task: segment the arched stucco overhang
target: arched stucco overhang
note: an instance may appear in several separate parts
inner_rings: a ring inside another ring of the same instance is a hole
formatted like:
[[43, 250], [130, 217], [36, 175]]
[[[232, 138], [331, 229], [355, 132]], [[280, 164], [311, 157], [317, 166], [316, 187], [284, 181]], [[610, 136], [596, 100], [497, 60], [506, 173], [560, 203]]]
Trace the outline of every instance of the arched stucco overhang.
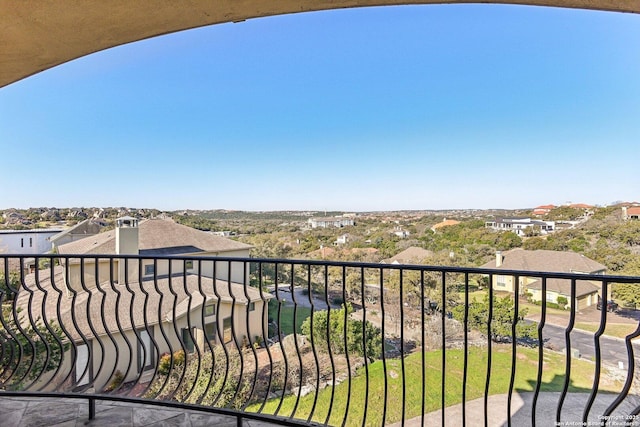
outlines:
[[[0, 11], [0, 88], [44, 70], [91, 53], [127, 43], [182, 30], [214, 24], [239, 21], [260, 17], [303, 12], [357, 7], [390, 5], [471, 3], [470, 1], [440, 0], [206, 0], [167, 1], [149, 0], [121, 0], [95, 1], [90, 3], [71, 0], [28, 0], [3, 2]], [[640, 0], [494, 0], [488, 2], [500, 4], [519, 4], [640, 13]]]

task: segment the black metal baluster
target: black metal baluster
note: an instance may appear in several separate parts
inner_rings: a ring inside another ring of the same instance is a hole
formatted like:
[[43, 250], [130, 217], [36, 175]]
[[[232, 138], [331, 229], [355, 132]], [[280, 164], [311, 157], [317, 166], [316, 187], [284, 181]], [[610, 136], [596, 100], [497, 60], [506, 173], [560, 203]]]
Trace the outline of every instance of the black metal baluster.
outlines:
[[399, 295], [400, 323], [400, 359], [401, 365], [402, 387], [402, 403], [401, 422], [404, 426], [406, 419], [406, 385], [407, 379], [406, 375], [405, 356], [404, 331], [405, 324], [404, 319], [404, 270], [402, 267], [399, 271]]
[[[218, 402], [221, 398], [228, 379], [230, 360], [229, 353], [225, 341], [224, 332], [220, 325], [224, 328], [224, 324], [220, 322], [221, 317], [220, 316], [221, 311], [219, 306], [216, 311], [216, 321], [218, 337], [225, 356], [225, 364], [224, 375], [217, 395], [210, 406], [216, 406]], [[217, 299], [220, 306], [223, 300], [218, 290], [217, 271], [218, 260], [213, 262], [214, 293]]]
[[511, 427], [511, 414], [513, 393], [517, 363], [517, 326], [519, 319], [519, 294], [520, 284], [519, 282], [520, 278], [517, 274], [514, 278], [514, 309], [511, 332], [512, 346], [511, 368], [509, 386], [507, 400], [507, 423], [509, 427]]
[[[142, 278], [143, 277], [142, 262], [138, 262], [138, 274], [140, 290], [144, 294], [143, 307], [143, 318], [144, 330], [147, 332], [150, 342], [153, 346], [153, 353], [151, 354], [151, 358], [154, 372], [144, 389], [140, 394], [142, 396], [146, 396], [158, 374], [159, 361], [160, 357], [160, 351], [159, 346], [155, 339], [155, 335], [153, 332], [153, 327], [149, 325], [148, 315], [149, 305], [149, 292], [145, 289]], [[142, 345], [143, 353], [142, 360], [146, 361], [146, 346]], [[141, 367], [141, 370], [140, 377], [144, 371], [144, 367]], [[157, 311], [161, 311], [161, 306], [159, 306]]]
[[[365, 275], [364, 268], [360, 266], [360, 275], [361, 301], [363, 313], [363, 321], [362, 325], [363, 329], [363, 360], [365, 372], [365, 399], [363, 407], [363, 414], [362, 425], [367, 425], [367, 411], [369, 399], [369, 361], [367, 351], [367, 323], [366, 314], [367, 310], [365, 304]], [[383, 349], [384, 352], [384, 345], [382, 345]]]
[[463, 319], [464, 335], [463, 340], [464, 344], [463, 367], [462, 394], [462, 425], [466, 426], [467, 381], [468, 379], [468, 325], [469, 303], [469, 273], [465, 271], [465, 286], [464, 309]]
[[426, 345], [425, 341], [426, 337], [425, 330], [425, 320], [426, 322], [425, 313], [426, 308], [425, 305], [425, 285], [424, 281], [425, 275], [424, 276], [425, 270], [420, 270], [420, 294], [421, 302], [420, 306], [421, 310], [421, 352], [422, 350], [421, 359], [421, 412], [421, 425], [425, 426], [426, 400]]
[[[538, 366], [536, 383], [532, 403], [532, 426], [536, 427], [536, 414], [538, 399], [542, 383], [542, 379], [544, 360], [544, 347], [543, 330], [546, 323], [546, 318], [547, 304], [546, 297], [541, 299], [541, 317], [537, 328], [538, 334]], [[542, 283], [541, 288], [541, 295], [546, 296], [547, 294], [547, 277], [543, 276], [541, 279]]]
[[447, 313], [446, 294], [446, 274], [444, 270], [441, 273], [442, 296], [441, 303], [441, 331], [442, 357], [441, 364], [442, 362], [441, 401], [441, 425], [445, 427], [446, 413], [446, 405], [445, 401], [446, 391], [446, 317]]
[[[182, 271], [183, 287], [188, 300], [186, 315], [188, 332], [191, 338], [196, 356], [196, 362], [197, 366], [195, 376], [193, 377], [191, 386], [187, 393], [182, 397], [182, 401], [188, 401], [190, 398], [197, 384], [198, 379], [200, 375], [202, 364], [202, 351], [198, 343], [199, 340], [194, 335], [192, 332], [195, 329], [191, 320], [191, 314], [193, 307], [193, 296], [189, 288], [187, 270], [187, 259], [182, 259]], [[187, 359], [185, 356], [185, 372], [186, 374], [187, 363]], [[201, 328], [204, 332], [204, 323]], [[205, 299], [203, 295], [203, 306]], [[193, 358], [191, 356], [191, 363], [193, 362]], [[167, 262], [172, 263], [172, 259]]]
[[571, 297], [570, 312], [570, 317], [568, 325], [565, 331], [566, 352], [565, 379], [559, 401], [556, 413], [556, 423], [561, 423], [561, 414], [563, 405], [569, 388], [571, 372], [571, 342], [570, 335], [575, 323], [576, 309], [576, 279], [571, 279], [570, 293]]
[[382, 344], [382, 358], [384, 378], [384, 386], [383, 411], [381, 425], [384, 427], [386, 421], [386, 417], [388, 402], [388, 379], [387, 364], [385, 350], [385, 341], [386, 337], [385, 332], [385, 318], [386, 320], [385, 312], [384, 295], [385, 297], [384, 286], [384, 271], [381, 267], [379, 271], [380, 291], [380, 296], [381, 312], [382, 320], [381, 324]]
[[[94, 272], [96, 280], [96, 290], [100, 293], [101, 297], [100, 312], [100, 316], [105, 331], [115, 350], [116, 354], [116, 362], [114, 362], [110, 373], [107, 378], [106, 385], [110, 384], [110, 383], [114, 377], [117, 367], [117, 362], [119, 359], [119, 351], [117, 343], [111, 332], [109, 327], [105, 321], [105, 303], [107, 300], [107, 294], [102, 288], [99, 282], [99, 259], [96, 259]], [[110, 262], [110, 267], [112, 267], [112, 258]], [[102, 392], [104, 392], [105, 387], [102, 387]], [[111, 268], [111, 276], [113, 272]]]
[[263, 289], [263, 262], [259, 260], [258, 267], [260, 297], [263, 301], [263, 315], [262, 326], [265, 347], [266, 349], [269, 361], [269, 369], [268, 382], [264, 397], [260, 407], [257, 412], [262, 413], [267, 402], [271, 389], [274, 365], [273, 363], [273, 359], [268, 341], [269, 337], [268, 328], [268, 324], [265, 328], [264, 318], [266, 314], [268, 320], [268, 304], [269, 300], [265, 297]]
[[336, 375], [336, 369], [334, 361], [332, 346], [330, 335], [331, 321], [331, 307], [328, 292], [329, 283], [328, 276], [328, 267], [325, 263], [324, 270], [324, 282], [325, 300], [327, 304], [327, 313], [326, 334], [328, 350], [332, 371], [332, 379], [331, 396], [327, 413], [324, 424], [328, 424], [331, 415], [335, 397]]
[[484, 400], [484, 423], [485, 427], [489, 427], [488, 418], [488, 403], [490, 382], [491, 378], [492, 356], [492, 326], [494, 297], [493, 292], [493, 274], [489, 274], [489, 302], [487, 322], [487, 349], [488, 353], [487, 358], [487, 370], [485, 383]]
[[279, 292], [278, 269], [279, 263], [276, 263], [275, 268], [275, 283], [276, 297], [279, 304], [278, 305], [277, 323], [278, 339], [279, 344], [283, 358], [284, 366], [284, 373], [283, 392], [280, 398], [280, 400], [274, 415], [278, 415], [283, 403], [285, 395], [284, 391], [285, 391], [287, 386], [289, 369], [288, 360], [284, 346], [282, 340], [283, 342], [284, 335], [282, 331], [281, 314], [281, 309], [284, 302], [280, 299]]
[[[127, 368], [122, 378], [127, 378], [134, 360], [134, 354], [132, 346], [129, 340], [126, 336], [125, 329], [122, 324], [123, 322], [120, 318], [120, 312], [122, 293], [117, 287], [124, 286], [126, 285], [122, 283], [115, 285], [111, 281], [112, 289], [116, 295], [115, 308], [115, 312], [114, 312], [117, 328], [127, 347], [128, 351], [128, 361]], [[127, 283], [129, 274], [128, 258], [119, 258], [118, 262], [124, 262], [124, 282]], [[113, 392], [116, 393], [124, 386], [124, 380], [114, 388]], [[130, 321], [131, 326], [135, 329], [132, 317]], [[107, 326], [104, 317], [102, 321], [105, 325], [105, 329]], [[132, 304], [130, 300], [129, 307], [132, 311]], [[85, 276], [81, 270], [81, 278]], [[91, 305], [87, 302], [87, 308]], [[120, 271], [120, 264], [117, 269]], [[87, 316], [90, 316], [89, 312], [87, 312]], [[83, 284], [83, 290], [85, 287], [83, 282]], [[116, 360], [116, 366], [118, 363]]]
[[307, 283], [308, 295], [311, 308], [310, 319], [310, 326], [311, 344], [316, 371], [316, 385], [312, 407], [306, 421], [310, 423], [313, 418], [318, 400], [318, 396], [320, 389], [320, 376], [321, 374], [319, 360], [315, 343], [315, 331], [314, 320], [315, 308], [311, 277], [311, 267], [309, 264], [307, 274]]
[[300, 371], [298, 392], [294, 406], [290, 415], [292, 419], [295, 415], [300, 401], [304, 375], [304, 368], [301, 354], [300, 349], [298, 343], [298, 335], [296, 329], [298, 311], [297, 313], [298, 305], [296, 300], [295, 291], [295, 282], [294, 280], [295, 276], [294, 265], [292, 262], [291, 267], [291, 292], [293, 305], [293, 331], [294, 345], [298, 359], [298, 364]]
[[[346, 425], [348, 414], [349, 416], [349, 411], [351, 399], [351, 367], [349, 355], [348, 336], [349, 311], [347, 306], [346, 285], [346, 273], [345, 266], [342, 266], [342, 295], [344, 315], [343, 336], [345, 355], [347, 366], [347, 400], [343, 419], [342, 426]], [[363, 335], [366, 335], [366, 329], [363, 322]], [[365, 308], [363, 307], [363, 313]]]
[[[583, 413], [583, 417], [582, 421], [586, 426], [588, 419], [589, 413], [594, 402], [598, 391], [600, 379], [602, 362], [601, 357], [601, 351], [600, 338], [604, 333], [606, 326], [606, 315], [607, 311], [605, 306], [600, 313], [600, 322], [598, 330], [594, 334], [595, 365], [594, 380], [591, 392]], [[604, 281], [601, 288], [604, 296], [608, 295], [608, 283]], [[634, 378], [632, 374], [630, 378]]]
[[152, 279], [154, 288], [159, 297], [157, 313], [158, 317], [158, 325], [161, 334], [169, 350], [169, 368], [161, 387], [153, 398], [162, 395], [169, 382], [171, 372], [172, 374], [174, 363], [173, 356], [174, 350], [168, 335], [163, 326], [163, 305], [165, 294], [159, 287], [157, 271], [158, 271], [158, 266], [157, 259], [153, 259], [153, 279]]

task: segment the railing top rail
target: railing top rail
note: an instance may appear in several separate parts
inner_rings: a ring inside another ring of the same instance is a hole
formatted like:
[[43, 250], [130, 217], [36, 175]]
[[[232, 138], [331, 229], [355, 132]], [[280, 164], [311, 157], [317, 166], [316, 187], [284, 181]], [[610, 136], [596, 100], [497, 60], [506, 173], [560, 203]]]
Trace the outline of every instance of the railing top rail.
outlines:
[[215, 261], [245, 263], [254, 263], [323, 266], [354, 268], [399, 270], [491, 275], [534, 277], [556, 279], [572, 279], [613, 283], [635, 283], [640, 282], [640, 276], [629, 276], [602, 274], [593, 274], [519, 270], [491, 268], [409, 264], [390, 264], [366, 262], [273, 258], [255, 258], [219, 256], [169, 255], [156, 255], [92, 254], [43, 254], [39, 255], [27, 254], [14, 254], [10, 255], [0, 255], [0, 259], [4, 258], [60, 259], [101, 259], [105, 260], [118, 259], [144, 259], [186, 261]]

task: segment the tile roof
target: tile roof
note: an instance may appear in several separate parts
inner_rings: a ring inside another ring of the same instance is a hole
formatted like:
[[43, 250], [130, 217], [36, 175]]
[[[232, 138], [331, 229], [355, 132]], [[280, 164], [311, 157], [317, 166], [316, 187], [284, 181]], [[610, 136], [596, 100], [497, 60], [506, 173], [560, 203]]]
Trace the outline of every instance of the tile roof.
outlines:
[[[547, 279], [547, 292], [555, 292], [564, 296], [570, 297], [571, 293], [571, 281], [566, 279]], [[598, 292], [601, 288], [592, 282], [583, 280], [576, 280], [576, 297], [580, 297]], [[542, 280], [536, 280], [526, 285], [527, 288], [531, 289], [542, 290]]]
[[[139, 222], [139, 249], [141, 255], [162, 255], [204, 252], [223, 252], [250, 249], [252, 246], [176, 223], [172, 220], [162, 219], [148, 219]], [[62, 245], [58, 248], [59, 254], [115, 254], [115, 229], [102, 233]]]
[[410, 247], [388, 259], [382, 261], [383, 263], [390, 264], [396, 262], [400, 264], [415, 264], [420, 263], [433, 255], [433, 252], [419, 247]]
[[627, 215], [640, 215], [640, 207], [630, 207], [628, 208], [627, 209]]
[[496, 267], [495, 260], [482, 265], [483, 268], [548, 272], [562, 272], [569, 273], [573, 272], [584, 273], [594, 273], [606, 270], [605, 266], [578, 253], [566, 251], [536, 250], [531, 251], [518, 248], [502, 253], [503, 261], [501, 267]]
[[[170, 277], [162, 277], [155, 281], [151, 279], [125, 285], [102, 283], [96, 287], [77, 293], [74, 301], [72, 293], [67, 294], [64, 283], [65, 267], [57, 266], [54, 270], [53, 282], [49, 269], [39, 271], [37, 281], [35, 273], [25, 276], [25, 287], [18, 292], [16, 303], [24, 314], [23, 322], [27, 321], [28, 308], [31, 307], [34, 320], [46, 316], [47, 323], [54, 321], [64, 326], [73, 340], [78, 340], [81, 334], [87, 337], [109, 333], [119, 333], [119, 327], [124, 331], [134, 328], [142, 328], [145, 324], [145, 311], [148, 326], [183, 316], [189, 311], [201, 307], [204, 300], [225, 302], [243, 305], [261, 300], [260, 290], [251, 286], [187, 274], [186, 278], [181, 274]], [[264, 292], [264, 298], [268, 300], [274, 296]], [[57, 313], [59, 303], [60, 315]]]

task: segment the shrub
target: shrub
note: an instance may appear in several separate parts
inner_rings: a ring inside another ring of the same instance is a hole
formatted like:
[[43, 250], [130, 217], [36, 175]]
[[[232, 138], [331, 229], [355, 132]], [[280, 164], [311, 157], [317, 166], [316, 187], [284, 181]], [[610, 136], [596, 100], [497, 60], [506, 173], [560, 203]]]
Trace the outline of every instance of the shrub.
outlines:
[[184, 365], [185, 361], [185, 354], [183, 350], [179, 350], [175, 352], [174, 351], [173, 356], [169, 353], [164, 353], [160, 358], [158, 365], [158, 372], [163, 375], [167, 375], [170, 371], [172, 362], [173, 359], [173, 367]]
[[[321, 349], [328, 350], [330, 345], [331, 351], [336, 354], [353, 353], [361, 356], [365, 355], [365, 348], [363, 344], [363, 336], [366, 346], [366, 356], [371, 359], [380, 357], [382, 350], [382, 339], [380, 330], [367, 321], [364, 325], [362, 321], [349, 318], [354, 308], [349, 304], [339, 310], [323, 311], [318, 311], [304, 321], [301, 328], [303, 334]], [[311, 322], [313, 318], [313, 332], [311, 328]], [[345, 317], [347, 321], [345, 326]]]
[[124, 379], [124, 377], [120, 370], [117, 370], [114, 375], [112, 380], [109, 384], [105, 389], [106, 392], [112, 391], [119, 387], [122, 383]]

